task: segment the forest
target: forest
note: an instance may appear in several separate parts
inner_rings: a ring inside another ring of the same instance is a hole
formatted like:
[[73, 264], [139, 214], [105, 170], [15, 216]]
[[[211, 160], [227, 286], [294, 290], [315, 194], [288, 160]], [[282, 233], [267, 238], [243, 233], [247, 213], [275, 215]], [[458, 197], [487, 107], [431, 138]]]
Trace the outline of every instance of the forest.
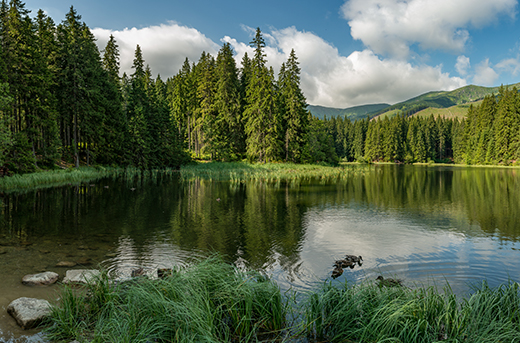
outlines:
[[24, 173], [53, 168], [61, 161], [77, 167], [85, 165], [132, 166], [144, 169], [157, 168], [176, 168], [195, 159], [226, 161], [317, 163], [336, 164], [340, 161], [376, 162], [381, 161], [405, 163], [424, 162], [450, 162], [472, 164], [514, 164], [519, 155], [520, 103], [517, 90], [501, 86], [499, 94], [486, 97], [479, 106], [471, 106], [465, 119], [424, 118], [402, 114], [398, 116], [351, 121], [343, 118], [316, 119], [311, 114], [300, 86], [300, 68], [296, 53], [293, 49], [276, 76], [272, 67], [268, 67], [263, 36], [259, 28], [250, 44], [254, 51], [251, 57], [245, 54], [239, 67], [236, 63], [233, 48], [227, 43], [223, 44], [216, 57], [203, 51], [198, 62], [185, 61], [178, 73], [163, 80], [160, 75], [153, 77], [151, 68], [146, 64], [140, 45], [136, 46], [131, 75], [121, 74], [117, 40], [112, 35], [103, 50], [98, 49], [94, 35], [73, 6], [58, 26], [40, 9], [33, 19], [21, 0], [2, 0], [0, 10], [0, 165], [15, 173]]

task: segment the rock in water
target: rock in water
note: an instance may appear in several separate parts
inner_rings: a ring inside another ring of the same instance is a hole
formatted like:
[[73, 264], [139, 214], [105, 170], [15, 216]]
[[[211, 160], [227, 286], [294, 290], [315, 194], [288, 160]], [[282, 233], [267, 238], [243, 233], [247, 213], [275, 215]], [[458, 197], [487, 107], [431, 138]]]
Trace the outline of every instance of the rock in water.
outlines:
[[7, 308], [7, 312], [14, 317], [17, 322], [24, 330], [32, 328], [40, 324], [44, 319], [50, 315], [51, 311], [50, 303], [47, 300], [23, 297], [15, 300], [10, 303]]
[[44, 286], [53, 284], [58, 280], [59, 276], [57, 273], [51, 272], [42, 272], [44, 273], [33, 274], [27, 275], [22, 278], [22, 284], [32, 286]]
[[76, 266], [76, 263], [71, 261], [61, 261], [56, 264], [56, 267], [65, 267], [70, 268]]
[[79, 270], [68, 270], [64, 279], [63, 280], [63, 284], [71, 284], [69, 283], [81, 284], [94, 283], [101, 273], [97, 270], [77, 269]]

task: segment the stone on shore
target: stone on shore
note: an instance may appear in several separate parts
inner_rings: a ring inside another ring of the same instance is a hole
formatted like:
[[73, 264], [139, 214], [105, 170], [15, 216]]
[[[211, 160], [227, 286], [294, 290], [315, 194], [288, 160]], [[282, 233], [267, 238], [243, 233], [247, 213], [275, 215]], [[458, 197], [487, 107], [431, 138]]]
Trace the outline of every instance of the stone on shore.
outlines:
[[23, 330], [34, 328], [50, 315], [51, 311], [51, 305], [47, 300], [32, 298], [23, 297], [15, 300], [10, 303], [7, 308], [7, 312], [14, 317], [18, 324]]
[[98, 270], [76, 269], [78, 270], [70, 270], [66, 271], [66, 275], [64, 279], [63, 278], [63, 283], [68, 284], [82, 284], [95, 283], [97, 277], [99, 277], [100, 273]]
[[30, 286], [45, 286], [53, 284], [58, 280], [59, 276], [57, 273], [51, 272], [47, 271], [49, 272], [44, 272], [42, 273], [25, 275], [22, 279], [22, 284]]

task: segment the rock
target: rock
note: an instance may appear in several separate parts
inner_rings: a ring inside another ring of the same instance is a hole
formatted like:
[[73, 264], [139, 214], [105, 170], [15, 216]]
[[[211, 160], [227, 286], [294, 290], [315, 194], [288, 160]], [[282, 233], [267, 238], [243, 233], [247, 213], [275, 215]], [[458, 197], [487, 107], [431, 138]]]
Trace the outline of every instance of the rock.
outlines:
[[76, 264], [83, 265], [92, 265], [92, 260], [91, 258], [83, 257], [81, 258], [76, 261], [78, 263]]
[[116, 253], [107, 253], [105, 256], [109, 258], [113, 258], [118, 256], [118, 254]]
[[43, 254], [47, 254], [51, 252], [50, 250], [39, 250], [39, 252]]
[[70, 268], [76, 266], [76, 263], [71, 261], [61, 261], [56, 264], [56, 267], [66, 267]]
[[100, 276], [100, 272], [97, 270], [77, 269], [79, 270], [68, 270], [64, 279], [63, 278], [63, 283], [68, 284], [72, 283], [79, 284], [95, 283], [96, 278]]
[[32, 286], [44, 286], [53, 284], [58, 280], [59, 276], [57, 273], [51, 272], [42, 272], [44, 273], [33, 274], [27, 275], [22, 278], [22, 284]]
[[89, 250], [89, 247], [85, 245], [80, 245], [82, 246], [78, 246], [77, 249], [78, 250]]
[[7, 312], [14, 317], [17, 322], [24, 330], [32, 328], [38, 325], [51, 314], [51, 309], [50, 304], [47, 300], [23, 297], [13, 301], [8, 305]]

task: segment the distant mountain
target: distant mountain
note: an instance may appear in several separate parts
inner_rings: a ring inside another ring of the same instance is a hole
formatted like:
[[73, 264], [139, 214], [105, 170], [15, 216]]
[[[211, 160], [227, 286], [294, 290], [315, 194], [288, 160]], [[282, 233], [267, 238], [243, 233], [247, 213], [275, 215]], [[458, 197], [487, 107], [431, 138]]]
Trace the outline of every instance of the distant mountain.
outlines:
[[368, 114], [372, 117], [374, 113], [376, 113], [390, 106], [389, 104], [372, 104], [366, 105], [352, 107], [343, 109], [333, 108], [321, 106], [308, 105], [308, 108], [312, 114], [314, 116], [322, 120], [326, 115], [327, 118], [336, 117], [340, 117], [349, 118], [350, 120], [354, 120], [366, 118]]
[[[329, 118], [333, 116], [338, 117], [344, 117], [353, 120], [366, 118], [368, 114], [372, 118], [380, 115], [391, 116], [401, 113], [406, 113], [409, 115], [428, 109], [439, 109], [457, 108], [459, 116], [462, 109], [472, 103], [482, 100], [485, 96], [498, 93], [499, 87], [485, 87], [470, 85], [451, 91], [437, 91], [429, 92], [399, 103], [393, 105], [383, 104], [376, 104], [359, 106], [342, 109], [309, 105], [308, 108], [313, 115], [321, 119], [325, 117]], [[520, 88], [520, 83], [507, 86]], [[432, 111], [430, 113], [442, 113], [451, 111]]]
[[[388, 115], [393, 115], [397, 113], [406, 113], [410, 115], [428, 108], [447, 108], [479, 101], [483, 99], [485, 96], [498, 93], [499, 87], [485, 87], [470, 85], [451, 91], [444, 91], [430, 92], [397, 104], [390, 106], [379, 111], [373, 114], [376, 116], [388, 113]], [[509, 87], [518, 87], [519, 89], [520, 83], [509, 85]]]

